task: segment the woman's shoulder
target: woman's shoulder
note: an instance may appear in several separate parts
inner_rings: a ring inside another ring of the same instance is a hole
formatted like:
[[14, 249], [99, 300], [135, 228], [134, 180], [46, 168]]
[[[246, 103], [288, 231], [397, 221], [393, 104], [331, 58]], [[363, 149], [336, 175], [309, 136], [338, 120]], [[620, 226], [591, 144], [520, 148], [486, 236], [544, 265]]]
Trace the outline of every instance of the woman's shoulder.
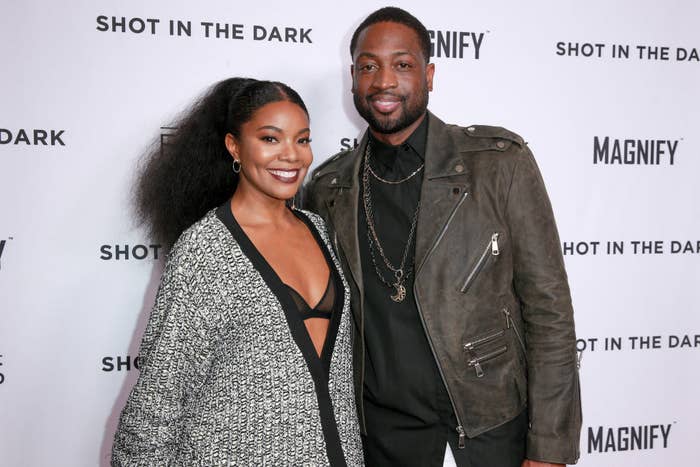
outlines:
[[179, 237], [168, 253], [163, 275], [163, 280], [167, 283], [174, 282], [187, 284], [188, 289], [204, 291], [212, 282], [214, 276], [220, 271], [227, 267], [227, 262], [231, 260], [231, 251], [235, 249], [232, 238], [216, 215], [215, 209], [208, 212], [199, 220], [185, 230]]
[[326, 225], [323, 219], [320, 215], [308, 210], [304, 209], [296, 209], [301, 213], [311, 220], [314, 225], [315, 225], [317, 229], [325, 233], [326, 231]]
[[322, 217], [318, 214], [307, 210], [299, 209], [298, 211], [308, 218], [314, 226], [317, 231], [320, 235], [322, 239], [327, 245], [330, 249], [331, 244], [327, 229], [326, 224]]
[[201, 255], [212, 248], [213, 245], [222, 240], [225, 228], [216, 215], [216, 208], [209, 211], [199, 220], [186, 229], [179, 237], [171, 249], [170, 254], [171, 258], [195, 255]]

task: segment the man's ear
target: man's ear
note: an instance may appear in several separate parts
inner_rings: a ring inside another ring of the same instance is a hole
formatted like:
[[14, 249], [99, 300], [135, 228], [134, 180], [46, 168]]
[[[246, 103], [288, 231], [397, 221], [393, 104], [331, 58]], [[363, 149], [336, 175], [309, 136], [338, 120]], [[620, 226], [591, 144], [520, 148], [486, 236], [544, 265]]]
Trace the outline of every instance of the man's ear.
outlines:
[[351, 83], [351, 91], [354, 95], [355, 88], [354, 71], [354, 65], [352, 64], [350, 65]]
[[426, 76], [427, 86], [429, 91], [432, 92], [433, 88], [433, 79], [435, 70], [435, 66], [434, 63], [430, 63], [426, 65]]

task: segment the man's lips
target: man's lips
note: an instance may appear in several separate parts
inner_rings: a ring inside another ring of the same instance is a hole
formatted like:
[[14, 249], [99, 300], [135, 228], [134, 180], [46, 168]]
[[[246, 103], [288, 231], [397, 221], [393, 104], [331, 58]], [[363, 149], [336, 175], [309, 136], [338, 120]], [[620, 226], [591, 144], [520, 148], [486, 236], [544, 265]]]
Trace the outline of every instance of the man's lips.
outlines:
[[402, 100], [401, 98], [396, 96], [390, 95], [377, 95], [370, 98], [370, 105], [378, 112], [384, 114], [388, 114], [393, 112], [400, 107]]
[[293, 183], [297, 181], [301, 169], [267, 169], [270, 174], [276, 179], [285, 183]]

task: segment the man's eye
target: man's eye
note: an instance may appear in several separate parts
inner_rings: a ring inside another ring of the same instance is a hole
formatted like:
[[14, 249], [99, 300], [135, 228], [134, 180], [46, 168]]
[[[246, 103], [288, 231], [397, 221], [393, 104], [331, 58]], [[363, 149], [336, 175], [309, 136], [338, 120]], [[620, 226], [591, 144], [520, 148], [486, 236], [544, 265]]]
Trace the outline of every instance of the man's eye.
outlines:
[[398, 68], [401, 69], [407, 69], [411, 68], [411, 64], [406, 62], [402, 62], [398, 64]]
[[375, 64], [367, 64], [360, 67], [361, 71], [365, 71], [365, 72], [369, 71], [373, 71], [378, 68], [377, 67]]

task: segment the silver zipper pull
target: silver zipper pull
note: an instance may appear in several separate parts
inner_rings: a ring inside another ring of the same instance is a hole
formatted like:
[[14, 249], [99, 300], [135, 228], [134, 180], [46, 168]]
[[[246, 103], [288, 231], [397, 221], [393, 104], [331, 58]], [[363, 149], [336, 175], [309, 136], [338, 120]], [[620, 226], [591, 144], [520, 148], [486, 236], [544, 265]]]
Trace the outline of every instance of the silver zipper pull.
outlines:
[[475, 369], [476, 375], [479, 379], [480, 378], [484, 376], [484, 372], [479, 362], [477, 361], [473, 361], [473, 366]]
[[492, 255], [497, 257], [500, 253], [498, 243], [498, 239], [499, 235], [498, 233], [494, 233], [491, 238], [491, 247]]
[[506, 320], [506, 329], [509, 329], [510, 327], [510, 313], [507, 308], [503, 308], [502, 310], [505, 316]]
[[457, 425], [456, 430], [458, 434], [458, 448], [460, 449], [464, 449], [465, 447], [465, 439], [466, 437], [465, 432], [462, 426], [458, 426]]

